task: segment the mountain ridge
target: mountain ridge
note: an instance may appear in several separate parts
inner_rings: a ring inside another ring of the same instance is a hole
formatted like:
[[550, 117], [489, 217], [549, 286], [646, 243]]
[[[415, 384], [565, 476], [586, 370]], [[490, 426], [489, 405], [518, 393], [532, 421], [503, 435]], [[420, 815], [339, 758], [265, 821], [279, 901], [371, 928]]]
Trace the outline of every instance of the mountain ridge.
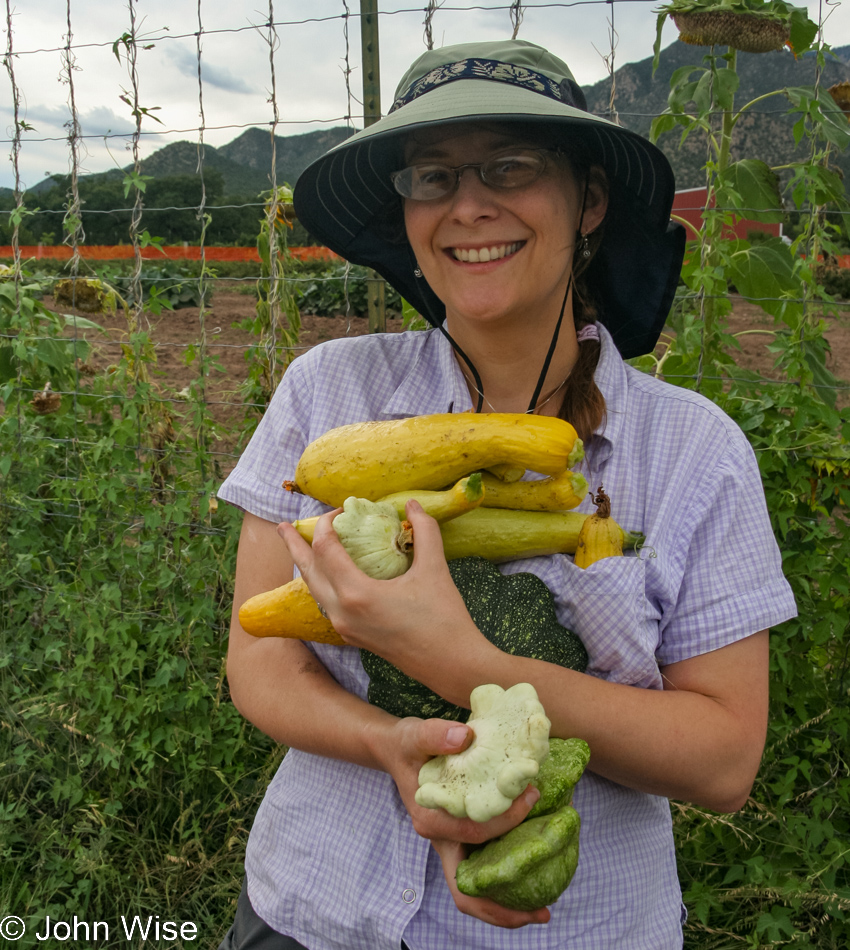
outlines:
[[[623, 126], [648, 138], [653, 118], [666, 109], [670, 80], [676, 70], [689, 65], [698, 66], [707, 48], [698, 49], [676, 41], [661, 52], [657, 72], [652, 74], [652, 57], [620, 67], [614, 74], [614, 101], [617, 121]], [[795, 119], [787, 114], [791, 104], [783, 96], [777, 96], [745, 114], [737, 125], [731, 158], [736, 160], [746, 157], [758, 157], [771, 166], [780, 166], [805, 157], [809, 147], [803, 141], [798, 147], [794, 142], [792, 129]], [[737, 109], [759, 96], [792, 86], [813, 85], [816, 79], [816, 59], [812, 56], [795, 57], [788, 49], [760, 54], [738, 53], [737, 70], [740, 83], [735, 99]], [[706, 143], [702, 135], [691, 135], [680, 148], [681, 127], [661, 137], [657, 144], [669, 159], [676, 175], [677, 188], [681, 190], [701, 186], [705, 180]], [[850, 79], [850, 45], [834, 50], [835, 58], [828, 58], [819, 79], [822, 89]], [[610, 77], [584, 89], [589, 111], [610, 118], [611, 81]], [[845, 154], [834, 157], [846, 178], [850, 176], [850, 155]]]
[[[658, 70], [653, 74], [651, 57], [619, 67], [613, 74], [615, 115], [610, 112], [612, 78], [584, 87], [589, 111], [612, 119], [647, 138], [653, 118], [666, 109], [670, 78], [679, 67], [699, 65], [708, 48], [698, 49], [676, 41], [661, 52]], [[272, 136], [269, 129], [250, 127], [224, 146], [203, 146], [203, 167], [217, 170], [222, 175], [226, 196], [256, 196], [271, 188]], [[732, 159], [757, 156], [773, 166], [781, 166], [806, 157], [807, 144], [795, 145], [787, 100], [778, 96], [747, 112], [736, 127]], [[816, 58], [810, 53], [796, 59], [788, 49], [761, 54], [738, 53], [737, 66], [740, 84], [736, 97], [737, 108], [755, 98], [786, 87], [813, 84], [816, 79]], [[355, 132], [352, 128], [337, 127], [273, 138], [277, 182], [294, 184], [301, 172], [314, 160]], [[703, 183], [706, 146], [702, 135], [692, 135], [679, 147], [680, 133], [675, 131], [662, 137], [658, 144], [672, 163], [679, 189], [698, 187]], [[201, 156], [198, 143], [179, 141], [163, 146], [141, 162], [141, 173], [155, 178], [176, 175], [197, 175]], [[822, 88], [850, 80], [850, 45], [834, 48], [818, 78]], [[52, 175], [28, 190], [35, 195], [56, 186], [57, 178]], [[833, 158], [845, 176], [850, 180], [850, 153]], [[81, 177], [88, 180], [123, 175], [131, 166], [124, 170], [118, 169]], [[13, 189], [0, 189], [0, 196], [13, 196]]]

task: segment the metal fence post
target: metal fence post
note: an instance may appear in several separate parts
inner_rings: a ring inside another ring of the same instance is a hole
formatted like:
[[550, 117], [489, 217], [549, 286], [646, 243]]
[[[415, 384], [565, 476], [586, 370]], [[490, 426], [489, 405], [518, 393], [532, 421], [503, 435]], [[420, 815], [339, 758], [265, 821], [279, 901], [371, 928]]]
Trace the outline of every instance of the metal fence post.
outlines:
[[[378, 0], [360, 0], [364, 119], [364, 128], [381, 118], [378, 10]], [[385, 281], [373, 271], [369, 270], [367, 280], [368, 319], [369, 333], [386, 331]]]

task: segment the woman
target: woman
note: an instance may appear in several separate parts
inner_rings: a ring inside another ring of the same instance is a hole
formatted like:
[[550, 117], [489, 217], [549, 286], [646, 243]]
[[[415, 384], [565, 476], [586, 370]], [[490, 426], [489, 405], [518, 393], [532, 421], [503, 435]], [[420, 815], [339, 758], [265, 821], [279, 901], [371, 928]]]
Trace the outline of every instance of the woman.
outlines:
[[[767, 628], [796, 613], [770, 529], [754, 457], [743, 435], [711, 402], [627, 368], [622, 359], [652, 350], [672, 301], [683, 253], [682, 230], [668, 225], [674, 182], [664, 155], [640, 138], [584, 111], [583, 95], [563, 62], [532, 43], [510, 41], [449, 47], [422, 55], [401, 82], [391, 114], [318, 161], [298, 180], [295, 210], [309, 231], [350, 260], [375, 267], [433, 323], [432, 331], [356, 338], [323, 344], [292, 364], [253, 440], [219, 495], [247, 510], [239, 550], [228, 672], [233, 702], [250, 721], [290, 749], [261, 806], [249, 840], [244, 891], [226, 947], [388, 948], [672, 948], [681, 946], [683, 913], [674, 857], [669, 797], [728, 812], [745, 803], [763, 752], [767, 709]], [[330, 514], [320, 520], [311, 549], [287, 522], [328, 510], [314, 500], [281, 491], [305, 446], [328, 429], [352, 422], [448, 411], [539, 412], [568, 418], [588, 444], [583, 470], [591, 485], [605, 484], [618, 523], [648, 536], [644, 554], [605, 560], [582, 572], [567, 555], [524, 559], [501, 568], [538, 574], [554, 594], [560, 622], [580, 635], [590, 656], [587, 674], [500, 652], [475, 627], [448, 573], [437, 525], [412, 502], [407, 509], [417, 539], [411, 571], [392, 581], [371, 581], [354, 567], [336, 538]], [[571, 886], [554, 906], [523, 913], [458, 893], [453, 874], [468, 845], [499, 835], [523, 820], [538, 793], [530, 787], [505, 814], [482, 825], [415, 805], [418, 769], [429, 756], [461, 750], [470, 740], [468, 727], [439, 720], [397, 719], [364, 702], [368, 682], [355, 647], [368, 648], [459, 706], [480, 683], [533, 683], [558, 736], [585, 738], [593, 756], [573, 798], [582, 819], [580, 862]], [[237, 609], [248, 597], [288, 581], [296, 565], [349, 647], [250, 638], [238, 624]]]

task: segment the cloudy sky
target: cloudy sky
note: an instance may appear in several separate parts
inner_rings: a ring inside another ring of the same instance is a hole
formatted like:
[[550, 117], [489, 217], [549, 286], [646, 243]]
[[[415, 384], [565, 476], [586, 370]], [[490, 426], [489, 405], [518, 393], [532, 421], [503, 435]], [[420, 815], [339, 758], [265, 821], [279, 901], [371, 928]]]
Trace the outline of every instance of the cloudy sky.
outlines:
[[[260, 0], [240, 3], [228, 0], [7, 0], [11, 13], [11, 39], [3, 16], [2, 52], [13, 51], [0, 78], [0, 186], [14, 187], [16, 177], [13, 144], [15, 87], [20, 120], [27, 124], [16, 159], [22, 187], [32, 186], [49, 174], [69, 172], [68, 124], [72, 89], [83, 137], [81, 163], [84, 173], [130, 164], [134, 123], [131, 108], [133, 79], [120, 39], [134, 28], [141, 42], [136, 64], [138, 103], [146, 111], [139, 146], [142, 157], [174, 140], [198, 140], [201, 109], [207, 145], [224, 145], [250, 126], [268, 126], [273, 119], [272, 90], [278, 108], [278, 134], [295, 134], [347, 123], [362, 126], [359, 1], [350, 0], [272, 0], [278, 45], [270, 56], [267, 6]], [[611, 54], [611, 18], [615, 36], [615, 67], [650, 56], [655, 34], [654, 0], [580, 0], [569, 3], [528, 0], [518, 36], [549, 47], [569, 63], [580, 84], [592, 84], [608, 75], [606, 60]], [[379, 0], [382, 104], [388, 108], [396, 82], [412, 60], [425, 49], [424, 26], [426, 0]], [[430, 24], [435, 45], [511, 35], [510, 0], [442, 0]], [[825, 39], [836, 47], [850, 43], [850, 5], [822, 3], [823, 11], [833, 10], [825, 26]], [[73, 66], [73, 87], [68, 81], [67, 45], [69, 8]], [[662, 40], [665, 47], [676, 38], [675, 27], [668, 23]], [[809, 13], [817, 20], [821, 5], [813, 2]], [[198, 31], [202, 34], [199, 84]], [[112, 49], [117, 40], [120, 62]]]

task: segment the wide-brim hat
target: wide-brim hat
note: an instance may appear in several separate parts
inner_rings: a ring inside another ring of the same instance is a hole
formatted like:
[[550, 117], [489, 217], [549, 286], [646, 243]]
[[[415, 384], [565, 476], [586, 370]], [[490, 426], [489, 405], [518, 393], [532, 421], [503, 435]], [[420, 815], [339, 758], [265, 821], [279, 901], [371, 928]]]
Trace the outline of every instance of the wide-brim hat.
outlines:
[[400, 205], [389, 175], [404, 166], [404, 143], [414, 131], [470, 121], [540, 127], [550, 145], [581, 153], [585, 161], [605, 168], [611, 190], [601, 243], [585, 275], [599, 308], [599, 316], [625, 358], [651, 353], [663, 327], [675, 294], [684, 253], [685, 228], [669, 220], [675, 187], [672, 169], [664, 154], [646, 139], [586, 110], [585, 97], [566, 64], [543, 48], [525, 41], [510, 40], [461, 44], [425, 52], [400, 81], [390, 113], [314, 161], [298, 179], [294, 193], [295, 214], [310, 234], [348, 261], [373, 268], [435, 326], [444, 320], [446, 309], [422, 277], [415, 277], [411, 247], [388, 227], [388, 210]]

